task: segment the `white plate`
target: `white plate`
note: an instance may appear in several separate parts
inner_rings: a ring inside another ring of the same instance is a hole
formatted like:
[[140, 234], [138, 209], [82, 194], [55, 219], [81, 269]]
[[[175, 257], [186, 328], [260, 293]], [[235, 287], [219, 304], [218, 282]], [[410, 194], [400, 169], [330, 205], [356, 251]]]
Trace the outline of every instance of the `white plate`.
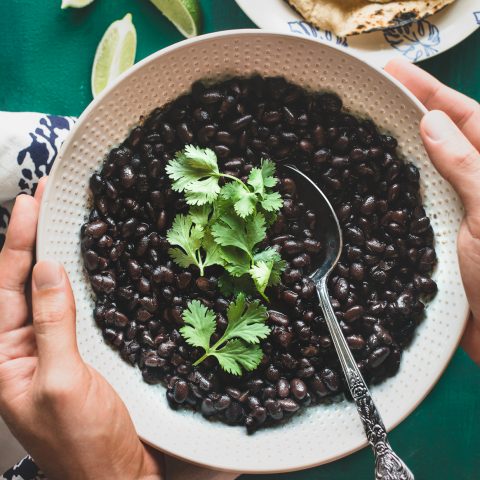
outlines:
[[262, 28], [283, 32], [293, 33], [345, 48], [368, 61], [382, 66], [395, 57], [402, 57], [412, 62], [418, 62], [434, 56], [443, 52], [459, 43], [475, 31], [480, 25], [480, 2], [476, 0], [458, 0], [438, 13], [423, 20], [399, 28], [391, 29], [342, 38], [337, 37], [329, 31], [325, 31], [311, 26], [284, 0], [236, 0], [237, 3], [256, 25]]
[[38, 233], [37, 254], [40, 259], [53, 258], [63, 262], [71, 279], [76, 300], [78, 341], [83, 357], [106, 377], [126, 403], [141, 437], [151, 444], [173, 455], [200, 464], [224, 470], [251, 472], [278, 472], [305, 468], [334, 460], [363, 447], [366, 442], [355, 408], [347, 402], [309, 408], [284, 425], [248, 436], [243, 427], [231, 427], [207, 421], [199, 413], [172, 411], [167, 405], [164, 387], [144, 384], [139, 370], [124, 363], [117, 353], [106, 345], [92, 317], [93, 302], [91, 290], [83, 270], [79, 240], [79, 229], [89, 211], [88, 179], [94, 170], [98, 169], [106, 153], [123, 139], [142, 115], [188, 91], [193, 81], [203, 78], [220, 78], [226, 75], [247, 75], [257, 72], [267, 75], [282, 75], [296, 83], [315, 90], [331, 89], [338, 92], [349, 109], [368, 114], [383, 129], [396, 135], [402, 152], [421, 168], [426, 206], [436, 234], [439, 268], [435, 276], [440, 292], [429, 306], [426, 319], [419, 328], [412, 346], [404, 355], [400, 371], [394, 378], [373, 389], [374, 396], [388, 429], [393, 428], [415, 408], [437, 381], [455, 350], [466, 320], [467, 306], [458, 269], [456, 250], [456, 234], [462, 215], [462, 209], [452, 189], [437, 173], [429, 161], [419, 139], [418, 124], [423, 112], [417, 101], [385, 73], [362, 62], [344, 51], [299, 36], [268, 33], [258, 29], [217, 33], [182, 42], [158, 52], [133, 67], [114, 85], [98, 97], [81, 116], [55, 163], [43, 199]]

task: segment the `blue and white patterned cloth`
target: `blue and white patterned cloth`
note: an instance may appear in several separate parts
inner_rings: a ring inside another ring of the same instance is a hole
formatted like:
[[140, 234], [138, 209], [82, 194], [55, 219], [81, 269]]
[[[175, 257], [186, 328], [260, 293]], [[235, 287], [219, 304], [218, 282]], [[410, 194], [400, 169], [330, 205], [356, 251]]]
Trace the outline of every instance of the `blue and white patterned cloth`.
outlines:
[[32, 113], [20, 113], [0, 112], [0, 249], [3, 245], [5, 233], [15, 197], [21, 193], [33, 194], [40, 178], [48, 174], [58, 153], [60, 147], [75, 122], [74, 117], [65, 117]]
[[[3, 246], [12, 207], [16, 196], [21, 193], [34, 194], [38, 181], [43, 176], [48, 175], [56, 158], [61, 145], [69, 133], [75, 122], [76, 118], [34, 113], [23, 113], [0, 112], [0, 251]], [[167, 480], [234, 480], [239, 474], [218, 472], [197, 467], [172, 458], [167, 458]], [[46, 480], [45, 476], [40, 472], [31, 457], [27, 456], [7, 472], [0, 476], [0, 480]]]

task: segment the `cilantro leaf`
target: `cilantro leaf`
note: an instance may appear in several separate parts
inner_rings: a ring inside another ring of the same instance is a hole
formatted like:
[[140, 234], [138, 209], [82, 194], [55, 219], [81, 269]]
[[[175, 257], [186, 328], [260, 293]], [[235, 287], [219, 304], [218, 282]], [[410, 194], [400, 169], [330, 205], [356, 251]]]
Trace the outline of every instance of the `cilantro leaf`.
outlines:
[[274, 175], [276, 170], [275, 165], [273, 161], [266, 159], [261, 160], [261, 168], [263, 180], [265, 187], [272, 188], [277, 184], [278, 180]]
[[262, 305], [257, 301], [247, 302], [244, 294], [240, 292], [235, 301], [231, 303], [227, 311], [228, 326], [222, 338], [225, 341], [235, 338], [239, 338], [249, 343], [257, 343], [262, 339], [266, 338], [270, 332], [270, 328], [264, 323], [268, 316], [266, 307]]
[[255, 254], [254, 259], [254, 263], [263, 261], [267, 263], [272, 262], [272, 265], [270, 277], [268, 284], [268, 286], [272, 286], [277, 285], [281, 282], [281, 274], [286, 267], [287, 263], [275, 249], [271, 248], [266, 248], [268, 249], [262, 251]]
[[279, 192], [273, 192], [264, 194], [260, 203], [261, 203], [262, 208], [268, 212], [272, 212], [277, 211], [281, 209], [283, 205], [283, 200]]
[[221, 247], [221, 255], [224, 262], [225, 269], [233, 276], [238, 277], [248, 273], [251, 265], [251, 259], [247, 253], [237, 248], [229, 247]]
[[218, 195], [220, 191], [220, 187], [218, 183], [220, 176], [216, 155], [212, 150], [199, 148], [189, 144], [184, 151], [176, 153], [176, 158], [170, 161], [166, 168], [166, 172], [172, 180], [172, 187], [175, 191], [184, 192], [188, 203], [194, 205], [202, 205], [213, 201]]
[[221, 217], [217, 221], [212, 227], [212, 233], [215, 240], [222, 246], [226, 247], [230, 246], [239, 248], [248, 254], [250, 258], [253, 258], [253, 250], [254, 246], [265, 238], [266, 232], [265, 218], [262, 214], [258, 213], [243, 220], [231, 212]]
[[253, 265], [249, 272], [259, 293], [265, 298], [265, 291], [268, 286], [277, 285], [281, 282], [281, 274], [286, 266], [286, 262], [282, 260], [280, 254], [272, 248], [270, 248], [255, 254]]
[[191, 206], [189, 210], [189, 215], [194, 223], [198, 226], [202, 228], [208, 225], [211, 213], [212, 213], [212, 206], [208, 204], [200, 206]]
[[222, 249], [218, 243], [216, 243], [209, 231], [206, 231], [203, 238], [202, 243], [202, 247], [205, 252], [205, 257], [203, 261], [203, 267], [215, 265], [224, 265], [225, 261], [222, 255]]
[[216, 357], [222, 369], [231, 374], [238, 376], [242, 374], [242, 368], [247, 371], [251, 371], [258, 367], [263, 357], [263, 352], [259, 345], [248, 345], [239, 340], [230, 340], [224, 347], [211, 354]]
[[242, 292], [251, 296], [255, 295], [256, 291], [255, 287], [249, 274], [245, 274], [238, 277], [226, 274], [223, 274], [219, 279], [218, 283], [221, 293], [226, 296], [236, 295]]
[[199, 300], [194, 300], [189, 303], [187, 308], [183, 313], [183, 318], [186, 325], [179, 329], [181, 334], [189, 345], [196, 347], [201, 347], [207, 351], [210, 347], [210, 339], [216, 328], [215, 314], [205, 306]]
[[257, 196], [246, 188], [245, 189], [245, 184], [234, 181], [226, 184], [221, 190], [220, 194], [223, 198], [232, 202], [236, 213], [241, 217], [244, 218], [253, 213], [257, 203]]
[[266, 262], [262, 260], [255, 263], [249, 271], [257, 289], [262, 296], [265, 297], [265, 291], [268, 285], [270, 278], [273, 266], [273, 261]]
[[198, 253], [203, 235], [202, 229], [194, 225], [191, 217], [186, 215], [177, 215], [174, 220], [171, 228], [167, 234], [167, 239], [170, 244], [181, 248], [170, 248], [169, 253], [173, 260], [182, 267], [185, 268], [193, 264], [200, 268], [200, 263]]
[[247, 303], [244, 294], [239, 294], [234, 302], [233, 301], [227, 311], [228, 326], [222, 337], [212, 346], [210, 344], [211, 338], [215, 331], [216, 325], [215, 313], [207, 308], [199, 300], [194, 300], [189, 303], [187, 309], [182, 313], [185, 324], [179, 331], [187, 343], [193, 346], [203, 348], [206, 352], [193, 365], [197, 365], [210, 356], [216, 357], [221, 367], [230, 374], [241, 375], [243, 369], [249, 371], [253, 370], [260, 364], [263, 353], [258, 343], [270, 333], [270, 328], [266, 325], [267, 311], [258, 301]]
[[217, 177], [209, 177], [197, 181], [193, 184], [188, 185], [185, 192], [185, 196], [186, 200], [189, 205], [202, 205], [213, 202], [218, 195], [220, 190]]
[[260, 168], [253, 168], [250, 173], [248, 178], [248, 182], [253, 188], [255, 193], [263, 194], [266, 190], [266, 188], [272, 188], [277, 184], [277, 180], [275, 176], [275, 164], [270, 160], [262, 160]]

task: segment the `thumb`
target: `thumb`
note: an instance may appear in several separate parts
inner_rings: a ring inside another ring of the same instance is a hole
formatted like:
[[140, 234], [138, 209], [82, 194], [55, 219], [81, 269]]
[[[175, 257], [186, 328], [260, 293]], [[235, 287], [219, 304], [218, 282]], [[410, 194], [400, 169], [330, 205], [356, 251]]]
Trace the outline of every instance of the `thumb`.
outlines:
[[443, 111], [433, 110], [425, 115], [421, 123], [421, 135], [429, 157], [439, 172], [454, 188], [464, 204], [467, 217], [467, 224], [472, 219], [474, 224], [480, 228], [480, 211], [478, 207], [480, 203], [480, 154], [450, 118]]
[[75, 319], [76, 315], [74, 298], [65, 270], [59, 263], [51, 261], [39, 261], [33, 269], [32, 290], [33, 324], [38, 352], [39, 364], [39, 370], [46, 372], [58, 371], [60, 369], [68, 371], [81, 360], [76, 342]]

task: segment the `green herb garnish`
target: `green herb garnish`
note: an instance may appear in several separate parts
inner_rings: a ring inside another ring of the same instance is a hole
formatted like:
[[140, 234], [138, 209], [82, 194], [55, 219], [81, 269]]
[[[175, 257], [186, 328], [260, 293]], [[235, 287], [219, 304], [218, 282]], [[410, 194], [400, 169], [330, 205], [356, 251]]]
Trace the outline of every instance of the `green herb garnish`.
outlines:
[[[220, 173], [216, 155], [212, 150], [199, 148], [189, 145], [172, 160], [168, 164], [166, 170], [172, 181], [172, 188], [176, 191], [184, 193], [187, 203], [191, 206], [188, 215], [177, 215], [167, 235], [167, 239], [173, 247], [169, 251], [171, 258], [179, 265], [185, 268], [191, 265], [197, 266], [202, 276], [206, 267], [213, 265], [221, 265], [233, 277], [250, 277], [261, 296], [266, 299], [265, 291], [268, 286], [280, 283], [280, 275], [286, 264], [274, 249], [260, 250], [257, 245], [266, 237], [267, 224], [272, 224], [283, 203], [280, 193], [271, 189], [278, 183], [275, 177], [275, 165], [270, 160], [262, 160], [260, 168], [253, 168], [246, 183], [234, 176]], [[222, 188], [219, 183], [221, 176], [229, 180]]]
[[216, 325], [215, 313], [206, 307], [198, 300], [194, 300], [189, 303], [187, 309], [182, 313], [186, 325], [181, 328], [180, 332], [188, 344], [201, 348], [206, 351], [193, 365], [197, 365], [210, 356], [214, 356], [218, 361], [222, 369], [229, 373], [236, 375], [242, 375], [242, 370], [251, 371], [260, 365], [263, 353], [258, 343], [269, 335], [270, 329], [265, 323], [268, 316], [266, 308], [257, 301], [247, 302], [244, 294], [240, 293], [230, 305], [227, 311], [228, 326], [220, 339], [210, 346], [211, 337], [215, 331]]

